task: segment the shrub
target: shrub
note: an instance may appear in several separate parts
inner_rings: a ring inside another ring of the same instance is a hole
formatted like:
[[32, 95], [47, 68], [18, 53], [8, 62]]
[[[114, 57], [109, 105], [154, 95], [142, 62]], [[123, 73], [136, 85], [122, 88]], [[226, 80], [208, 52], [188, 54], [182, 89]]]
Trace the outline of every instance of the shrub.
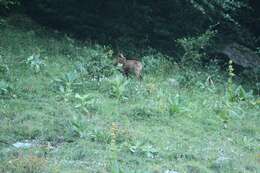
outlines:
[[153, 54], [145, 56], [142, 58], [142, 62], [144, 66], [143, 72], [149, 74], [157, 74], [168, 71], [170, 69], [170, 65], [171, 65], [170, 61], [168, 61], [164, 55], [160, 53], [155, 53], [157, 54]]
[[85, 76], [92, 79], [100, 79], [106, 77], [112, 76], [113, 75], [115, 71], [115, 67], [114, 67], [112, 58], [113, 52], [112, 50], [106, 47], [102, 47], [97, 45], [92, 49], [86, 48], [87, 49], [83, 50], [84, 56], [86, 56], [86, 59], [81, 59], [82, 63], [84, 64], [81, 68], [84, 76]]
[[205, 54], [206, 49], [210, 46], [213, 39], [216, 34], [216, 31], [207, 30], [206, 32], [198, 36], [194, 37], [190, 37], [179, 39], [178, 38], [177, 42], [184, 50], [184, 54], [182, 58], [182, 62], [185, 63], [193, 63], [191, 62], [199, 63], [202, 59], [206, 57], [206, 52]]
[[43, 59], [40, 53], [35, 53], [33, 54], [26, 60], [26, 64], [29, 64], [31, 69], [36, 73], [39, 73], [46, 64], [45, 64], [44, 60], [45, 58]]

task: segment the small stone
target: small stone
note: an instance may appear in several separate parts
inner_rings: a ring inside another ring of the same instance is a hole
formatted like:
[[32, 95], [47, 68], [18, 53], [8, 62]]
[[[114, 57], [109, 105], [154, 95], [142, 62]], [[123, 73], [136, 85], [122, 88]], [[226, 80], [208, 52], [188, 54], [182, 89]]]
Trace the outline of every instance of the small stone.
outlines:
[[16, 148], [30, 148], [34, 145], [31, 143], [27, 143], [17, 142], [13, 144], [12, 145]]

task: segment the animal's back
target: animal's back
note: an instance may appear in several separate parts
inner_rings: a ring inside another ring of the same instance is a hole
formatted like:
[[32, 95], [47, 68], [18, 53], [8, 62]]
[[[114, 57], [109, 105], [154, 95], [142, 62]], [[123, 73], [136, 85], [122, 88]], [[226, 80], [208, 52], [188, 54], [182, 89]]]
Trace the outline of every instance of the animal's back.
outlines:
[[136, 74], [134, 75], [136, 75], [138, 79], [142, 79], [141, 72], [142, 74], [142, 63], [140, 61], [134, 60], [127, 60], [125, 68], [126, 71], [130, 71], [134, 73]]
[[141, 62], [140, 62], [136, 60], [127, 60], [126, 66], [130, 69], [134, 69], [138, 68], [140, 71], [142, 69], [142, 65]]

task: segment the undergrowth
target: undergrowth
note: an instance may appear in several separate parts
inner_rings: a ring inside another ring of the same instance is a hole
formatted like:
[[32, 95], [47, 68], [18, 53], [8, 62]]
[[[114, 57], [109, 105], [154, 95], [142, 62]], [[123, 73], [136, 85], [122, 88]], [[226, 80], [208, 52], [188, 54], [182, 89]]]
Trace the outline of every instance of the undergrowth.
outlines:
[[[91, 43], [82, 43], [60, 33], [44, 30], [34, 25], [35, 30], [25, 29], [20, 29], [14, 25], [9, 24], [8, 19], [3, 19], [0, 25], [0, 151], [0, 172], [20, 173], [67, 172], [109, 172], [118, 173], [185, 172], [189, 173], [212, 172], [233, 172], [256, 173], [260, 171], [259, 157], [260, 129], [260, 103], [259, 98], [234, 80], [232, 62], [225, 73], [215, 64], [209, 64], [207, 68], [202, 68], [170, 62], [166, 56], [154, 50], [147, 53], [140, 57], [144, 65], [143, 81], [136, 80], [134, 76], [127, 79], [113, 66], [115, 55], [112, 48]], [[29, 141], [37, 143], [34, 147], [17, 149], [11, 146], [11, 143]], [[185, 55], [190, 56], [195, 52], [190, 52]]]

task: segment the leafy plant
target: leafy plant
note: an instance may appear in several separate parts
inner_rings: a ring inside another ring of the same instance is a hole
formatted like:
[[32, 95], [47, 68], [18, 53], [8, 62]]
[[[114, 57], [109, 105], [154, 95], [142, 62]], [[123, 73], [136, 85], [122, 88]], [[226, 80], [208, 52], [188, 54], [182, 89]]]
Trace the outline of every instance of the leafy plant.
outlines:
[[244, 89], [240, 84], [236, 89], [234, 94], [235, 94], [237, 102], [238, 101], [245, 101], [248, 97], [248, 95]]
[[84, 113], [89, 114], [92, 112], [96, 110], [97, 100], [95, 95], [89, 94], [81, 95], [77, 93], [75, 96], [75, 97], [78, 101], [78, 103], [75, 107], [75, 108], [80, 109], [84, 112]]
[[226, 124], [226, 122], [227, 124], [230, 118], [230, 105], [223, 102], [216, 101], [214, 105], [213, 106], [213, 110], [219, 117], [222, 122]]
[[181, 112], [181, 109], [179, 96], [178, 94], [177, 96], [173, 98], [171, 97], [168, 99], [169, 103], [169, 111], [170, 115], [174, 115]]
[[123, 80], [125, 79], [121, 76], [117, 76], [119, 75], [116, 76], [110, 80], [109, 79], [110, 85], [110, 96], [117, 98], [118, 100], [121, 99], [127, 99], [124, 94], [126, 90], [126, 87], [129, 82], [128, 80]]
[[143, 62], [145, 69], [144, 67], [145, 72], [150, 73], [155, 73], [159, 71], [157, 70], [161, 70], [160, 66], [162, 65], [162, 60], [159, 56], [153, 55], [148, 55], [150, 56], [146, 56], [142, 57], [142, 64]]
[[[87, 64], [83, 62], [84, 66], [81, 67], [81, 69], [85, 68], [84, 73], [86, 77], [93, 79], [99, 79], [103, 78], [108, 77], [114, 74], [115, 70], [116, 70], [113, 64], [113, 62], [112, 58], [113, 52], [110, 48], [106, 47], [102, 47], [97, 45], [96, 44], [95, 49], [89, 50], [90, 49], [86, 49], [86, 51], [82, 50], [85, 54], [87, 60]], [[86, 60], [81, 60], [84, 61]]]
[[207, 30], [206, 32], [196, 37], [190, 37], [179, 39], [178, 38], [177, 42], [184, 50], [184, 54], [182, 58], [182, 62], [185, 63], [189, 63], [193, 62], [197, 63], [201, 62], [202, 59], [206, 57], [206, 55], [205, 51], [210, 45], [212, 41], [216, 34], [216, 31]]
[[143, 57], [142, 58], [142, 62], [144, 66], [144, 73], [151, 74], [159, 74], [163, 72], [167, 72], [172, 64], [167, 58], [166, 56], [160, 53], [156, 53], [154, 54], [147, 55]]
[[10, 84], [3, 80], [0, 80], [0, 95], [6, 95], [10, 94], [12, 90], [12, 86]]
[[98, 129], [94, 129], [93, 131], [88, 134], [88, 137], [93, 141], [105, 144], [107, 144], [111, 143], [111, 134], [109, 132], [102, 130]]
[[46, 66], [45, 62], [44, 61], [41, 57], [41, 54], [40, 53], [36, 53], [32, 55], [26, 60], [26, 64], [29, 64], [31, 69], [36, 73], [39, 73], [42, 69], [45, 65]]
[[83, 117], [79, 115], [80, 116], [73, 116], [73, 118], [70, 122], [70, 126], [71, 126], [73, 131], [81, 138], [85, 138], [87, 135], [87, 130], [86, 132], [87, 127], [87, 123]]
[[68, 98], [72, 97], [73, 91], [75, 87], [81, 84], [82, 83], [76, 83], [77, 79], [79, 78], [79, 74], [75, 71], [71, 72], [69, 72], [65, 74], [62, 78], [58, 78], [54, 79], [52, 85], [53, 83], [53, 88], [57, 91], [61, 92], [61, 95], [62, 93], [65, 100], [66, 101], [68, 101]]
[[147, 157], [150, 158], [154, 158], [158, 153], [157, 149], [152, 145], [148, 143], [144, 142], [137, 141], [135, 144], [130, 146], [129, 149], [131, 153], [136, 154], [142, 155]]

